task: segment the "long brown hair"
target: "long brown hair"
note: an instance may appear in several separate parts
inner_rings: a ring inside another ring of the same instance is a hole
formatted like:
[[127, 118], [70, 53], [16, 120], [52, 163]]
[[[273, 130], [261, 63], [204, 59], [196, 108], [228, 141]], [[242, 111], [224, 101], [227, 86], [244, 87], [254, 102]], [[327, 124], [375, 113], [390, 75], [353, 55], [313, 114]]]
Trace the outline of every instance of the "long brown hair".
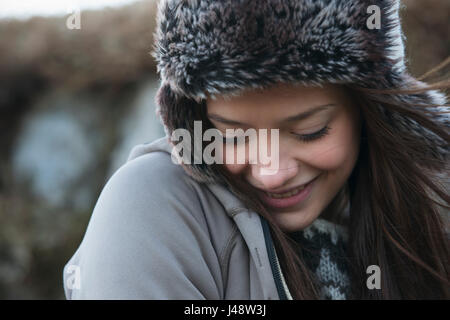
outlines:
[[[431, 89], [449, 89], [450, 81], [444, 81], [426, 87], [378, 90], [348, 86], [344, 86], [362, 112], [363, 122], [359, 157], [348, 182], [336, 196], [327, 209], [339, 214], [348, 199], [350, 206], [348, 255], [352, 288], [351, 299], [450, 299], [450, 247], [442, 215], [449, 209], [450, 197], [446, 190], [448, 182], [448, 163], [422, 151], [428, 148], [426, 140], [412, 139], [410, 135], [394, 129], [396, 123], [387, 123], [382, 115], [386, 110], [410, 118], [442, 139], [448, 149], [449, 131], [433, 121], [427, 105], [411, 105], [393, 98], [399, 94], [419, 94]], [[268, 221], [281, 267], [293, 299], [318, 299], [319, 292], [315, 278], [302, 260], [302, 255], [294, 241], [276, 225], [270, 214], [245, 182], [232, 176], [223, 166], [216, 166], [225, 184], [244, 202]], [[368, 290], [366, 283], [367, 279], [366, 268], [371, 265], [379, 265], [381, 273], [381, 290]], [[202, 120], [209, 122], [203, 113]]]

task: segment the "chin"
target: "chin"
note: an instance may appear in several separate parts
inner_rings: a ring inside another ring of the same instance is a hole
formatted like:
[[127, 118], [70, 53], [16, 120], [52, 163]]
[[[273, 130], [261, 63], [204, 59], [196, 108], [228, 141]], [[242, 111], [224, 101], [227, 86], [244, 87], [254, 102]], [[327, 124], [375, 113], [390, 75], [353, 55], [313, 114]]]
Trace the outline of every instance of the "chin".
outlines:
[[285, 232], [293, 232], [301, 230], [308, 227], [310, 225], [319, 217], [319, 214], [308, 214], [296, 211], [298, 212], [275, 213], [275, 220], [279, 227]]

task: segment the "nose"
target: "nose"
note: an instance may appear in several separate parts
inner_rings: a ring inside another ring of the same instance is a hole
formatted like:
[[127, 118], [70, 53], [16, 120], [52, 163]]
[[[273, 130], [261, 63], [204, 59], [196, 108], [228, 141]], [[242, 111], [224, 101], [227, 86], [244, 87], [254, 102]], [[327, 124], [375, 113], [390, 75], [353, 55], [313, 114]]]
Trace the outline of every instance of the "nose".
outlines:
[[273, 191], [284, 188], [288, 186], [290, 181], [299, 173], [299, 165], [296, 160], [287, 156], [283, 157], [280, 155], [279, 163], [279, 167], [275, 174], [264, 174], [262, 169], [267, 166], [259, 164], [250, 164], [251, 168], [250, 172], [255, 185], [255, 187], [269, 191]]

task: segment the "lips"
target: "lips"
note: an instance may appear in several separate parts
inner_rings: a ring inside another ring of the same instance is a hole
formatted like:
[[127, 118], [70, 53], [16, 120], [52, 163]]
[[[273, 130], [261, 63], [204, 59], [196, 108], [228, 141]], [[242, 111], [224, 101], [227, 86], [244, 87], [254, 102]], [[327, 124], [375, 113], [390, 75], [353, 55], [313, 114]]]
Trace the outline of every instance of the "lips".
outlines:
[[262, 189], [258, 189], [267, 195], [274, 198], [284, 198], [292, 196], [303, 190], [306, 186], [316, 179], [318, 177], [315, 177], [315, 178], [306, 183], [303, 184], [295, 187], [275, 192], [270, 192]]
[[303, 190], [306, 186], [308, 184], [305, 184], [301, 186], [295, 188], [290, 191], [281, 193], [272, 193], [266, 192], [267, 195], [273, 198], [278, 199], [283, 198], [287, 198], [292, 196], [298, 193]]
[[317, 177], [307, 183], [290, 189], [286, 189], [284, 192], [280, 193], [280, 192], [276, 193], [260, 190], [261, 199], [264, 203], [270, 207], [275, 208], [282, 209], [292, 207], [302, 202], [308, 198], [317, 179]]

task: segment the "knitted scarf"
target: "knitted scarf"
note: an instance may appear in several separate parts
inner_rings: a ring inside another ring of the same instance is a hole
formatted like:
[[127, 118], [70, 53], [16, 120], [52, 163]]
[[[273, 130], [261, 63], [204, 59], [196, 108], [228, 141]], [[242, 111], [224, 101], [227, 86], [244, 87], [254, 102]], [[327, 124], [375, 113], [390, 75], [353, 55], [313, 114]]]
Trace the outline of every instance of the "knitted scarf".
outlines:
[[291, 238], [297, 242], [300, 246], [302, 259], [315, 276], [321, 291], [321, 299], [334, 300], [340, 300], [347, 299], [350, 294], [350, 285], [348, 269], [348, 264], [346, 256], [347, 249], [348, 235], [346, 227], [331, 222], [323, 219], [316, 219], [312, 224], [303, 230], [290, 233]]

